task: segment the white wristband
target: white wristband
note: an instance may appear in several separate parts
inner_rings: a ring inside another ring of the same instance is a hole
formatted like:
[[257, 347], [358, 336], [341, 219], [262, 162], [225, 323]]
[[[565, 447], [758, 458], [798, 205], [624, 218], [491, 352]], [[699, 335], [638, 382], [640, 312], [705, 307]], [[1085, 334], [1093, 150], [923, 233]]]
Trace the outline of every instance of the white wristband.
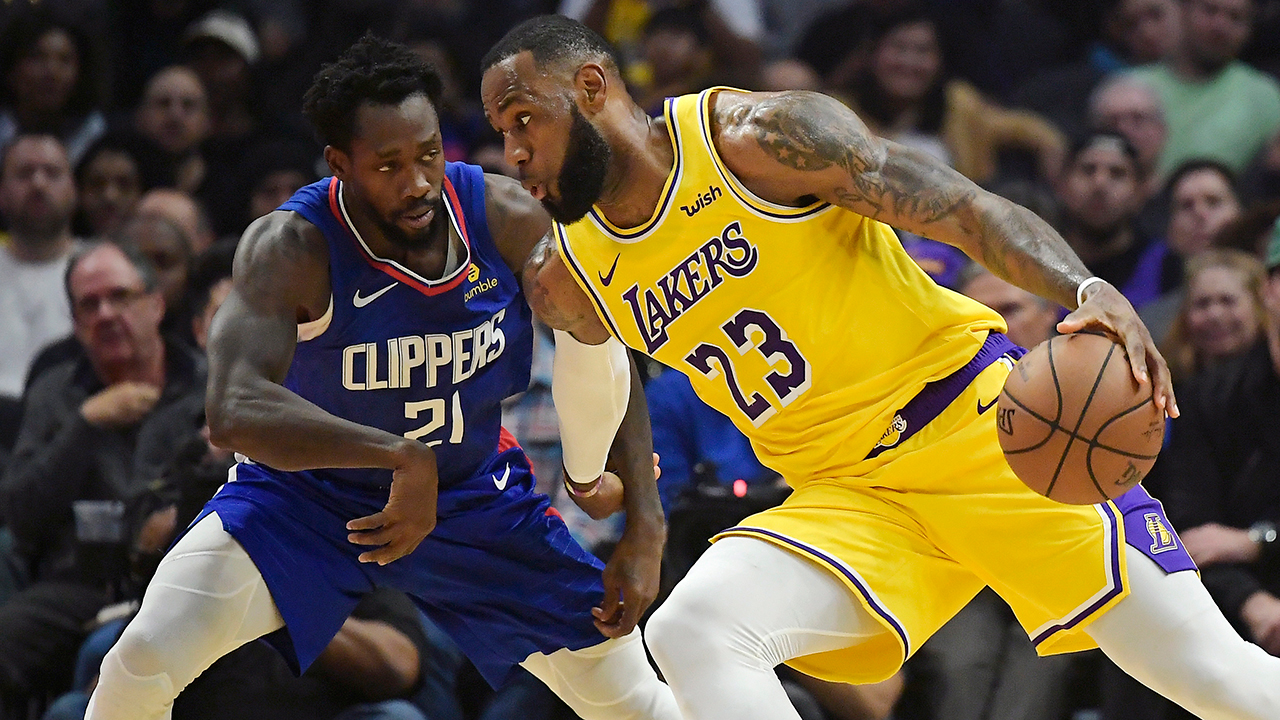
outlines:
[[1076, 292], [1077, 308], [1084, 303], [1083, 295], [1086, 289], [1095, 284], [1107, 282], [1103, 279], [1095, 276], [1088, 278], [1081, 282], [1077, 288]]

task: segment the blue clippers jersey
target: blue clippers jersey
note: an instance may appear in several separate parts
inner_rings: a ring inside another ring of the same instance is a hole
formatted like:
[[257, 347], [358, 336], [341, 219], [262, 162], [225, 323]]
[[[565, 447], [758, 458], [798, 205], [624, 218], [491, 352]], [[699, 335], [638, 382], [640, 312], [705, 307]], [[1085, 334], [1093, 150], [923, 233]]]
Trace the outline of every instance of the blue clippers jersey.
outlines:
[[[442, 488], [484, 472], [498, 452], [502, 399], [528, 388], [532, 353], [531, 315], [515, 277], [503, 261], [487, 228], [483, 171], [477, 166], [448, 162], [443, 189], [447, 218], [465, 242], [467, 255], [453, 274], [438, 280], [425, 279], [396, 262], [374, 257], [349, 221], [341, 197], [341, 182], [330, 177], [301, 189], [279, 209], [297, 212], [324, 232], [329, 247], [332, 315], [326, 329], [313, 339], [300, 339], [284, 386], [336, 416], [425, 442], [436, 451]], [[318, 479], [382, 485], [391, 483], [391, 471], [383, 469], [329, 469], [306, 471]]]

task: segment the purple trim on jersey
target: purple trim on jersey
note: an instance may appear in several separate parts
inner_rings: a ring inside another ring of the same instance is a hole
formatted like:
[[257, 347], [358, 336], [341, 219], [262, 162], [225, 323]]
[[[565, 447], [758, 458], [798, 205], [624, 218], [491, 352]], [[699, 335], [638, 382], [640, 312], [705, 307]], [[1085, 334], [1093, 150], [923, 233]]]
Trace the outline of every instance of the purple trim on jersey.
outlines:
[[1027, 351], [1014, 343], [1002, 333], [994, 332], [989, 333], [982, 347], [968, 363], [945, 378], [929, 383], [895, 415], [894, 424], [903, 424], [897, 439], [889, 444], [877, 444], [864, 459], [871, 459], [900, 445], [922, 429], [958, 398], [979, 374], [1002, 356], [1008, 356], [1014, 360], [1021, 358]]
[[1140, 484], [1113, 501], [1124, 517], [1127, 544], [1149, 557], [1167, 573], [1171, 573], [1197, 569], [1195, 563], [1181, 543], [1160, 502], [1151, 496]]
[[719, 533], [722, 535], [740, 532], [764, 535], [817, 558], [838, 571], [856, 588], [872, 610], [891, 626], [902, 642], [904, 650], [904, 662], [910, 657], [911, 651], [910, 639], [904, 628], [888, 609], [882, 605], [860, 577], [843, 563], [818, 549], [794, 539], [766, 529], [747, 526], [737, 526]]
[[1124, 578], [1121, 570], [1120, 555], [1121, 549], [1118, 536], [1118, 518], [1111, 502], [1097, 505], [1111, 527], [1110, 545], [1108, 549], [1110, 582], [1111, 588], [1097, 600], [1086, 608], [1060, 623], [1051, 626], [1032, 639], [1033, 644], [1038, 646], [1057, 634], [1075, 627], [1098, 611], [1124, 591]]

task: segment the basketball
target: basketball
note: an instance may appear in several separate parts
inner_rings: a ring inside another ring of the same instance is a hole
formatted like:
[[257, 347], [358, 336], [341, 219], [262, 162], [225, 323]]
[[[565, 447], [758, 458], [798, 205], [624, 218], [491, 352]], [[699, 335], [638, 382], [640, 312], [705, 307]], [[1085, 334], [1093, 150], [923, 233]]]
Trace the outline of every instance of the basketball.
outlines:
[[1150, 385], [1142, 386], [1134, 379], [1124, 348], [1103, 335], [1080, 333], [1055, 337], [1037, 346], [1019, 361], [1007, 379], [997, 405], [997, 433], [1008, 464], [1025, 484], [1040, 494], [1062, 503], [1082, 505], [1098, 503], [1118, 496], [1136, 485], [1153, 466], [1164, 439], [1164, 414], [1153, 401]]

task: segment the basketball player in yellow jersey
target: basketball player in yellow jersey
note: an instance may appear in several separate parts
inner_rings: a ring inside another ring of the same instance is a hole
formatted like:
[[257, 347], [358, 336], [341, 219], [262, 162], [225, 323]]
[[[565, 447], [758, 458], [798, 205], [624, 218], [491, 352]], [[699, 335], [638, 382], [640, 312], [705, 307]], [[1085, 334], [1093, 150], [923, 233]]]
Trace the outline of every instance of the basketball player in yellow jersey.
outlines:
[[[1167, 368], [1133, 309], [1114, 287], [1089, 276], [1059, 235], [1029, 212], [985, 192], [928, 156], [873, 137], [852, 111], [816, 93], [747, 93], [722, 88], [668, 101], [664, 118], [648, 119], [627, 94], [607, 45], [582, 25], [560, 17], [542, 17], [516, 27], [485, 56], [482, 98], [489, 121], [504, 135], [507, 158], [559, 223], [525, 270], [526, 292], [546, 322], [588, 344], [626, 343], [688, 374], [701, 397], [736, 421], [766, 464], [781, 472], [795, 490], [786, 502], [722, 534], [651, 618], [648, 642], [687, 720], [797, 719], [772, 669], [781, 662], [822, 679], [860, 683], [884, 679], [985, 584], [1006, 598], [1042, 653], [1100, 647], [1126, 671], [1205, 719], [1280, 719], [1280, 661], [1240, 638], [1213, 604], [1156, 502], [1139, 487], [1114, 502], [1081, 507], [1056, 504], [1028, 490], [1010, 471], [997, 444], [993, 405], [1019, 349], [1002, 336], [1003, 322], [991, 310], [934, 285], [904, 254], [889, 224], [953, 244], [1006, 280], [1074, 309], [1060, 330], [1101, 329], [1120, 339], [1139, 381], [1151, 385], [1157, 405], [1177, 415]], [[564, 426], [579, 423], [580, 405], [556, 402]], [[574, 476], [578, 492], [591, 492], [596, 479]], [[575, 387], [580, 404], [590, 389]]]

